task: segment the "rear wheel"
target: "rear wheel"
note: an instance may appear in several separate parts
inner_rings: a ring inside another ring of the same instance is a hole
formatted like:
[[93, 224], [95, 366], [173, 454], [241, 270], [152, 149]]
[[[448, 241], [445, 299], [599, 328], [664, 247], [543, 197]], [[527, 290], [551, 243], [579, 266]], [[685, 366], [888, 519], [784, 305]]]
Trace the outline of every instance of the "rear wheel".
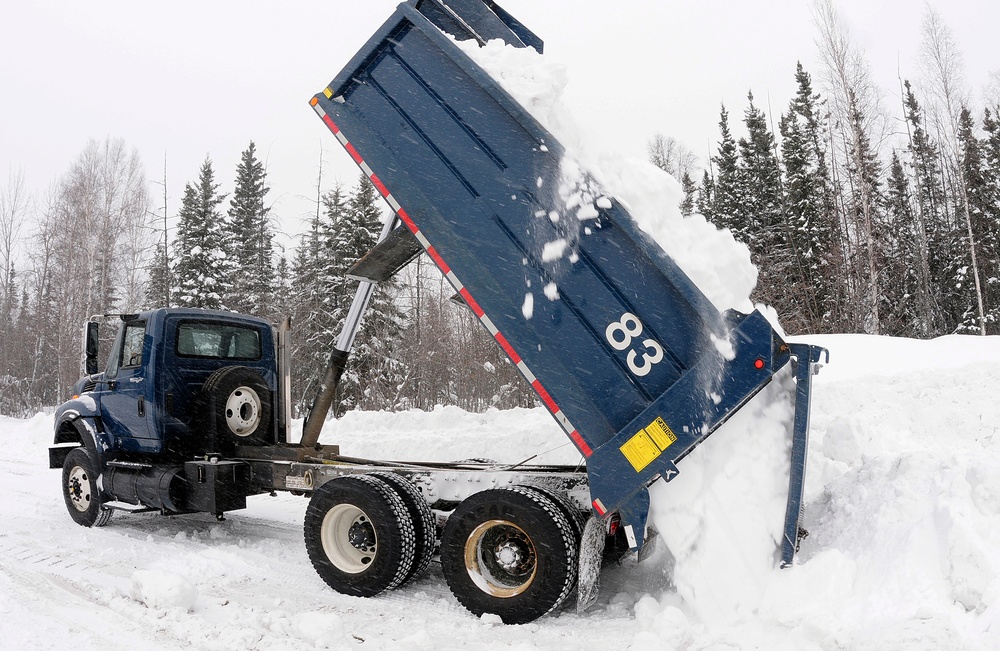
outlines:
[[106, 525], [111, 517], [112, 511], [103, 507], [97, 480], [99, 475], [98, 465], [92, 454], [83, 447], [71, 450], [64, 461], [62, 473], [62, 487], [67, 510], [74, 521], [83, 526], [89, 527]]
[[437, 535], [436, 518], [417, 486], [405, 477], [392, 472], [375, 472], [370, 475], [383, 480], [393, 488], [403, 501], [414, 524], [415, 538], [415, 557], [413, 565], [403, 582], [405, 584], [421, 576], [430, 565], [435, 549]]
[[486, 613], [498, 614], [506, 624], [527, 623], [553, 610], [569, 595], [577, 578], [578, 541], [572, 526], [562, 509], [543, 493], [532, 488], [519, 486], [480, 492], [463, 501], [449, 519], [442, 535], [441, 548], [442, 569], [451, 590], [462, 604], [477, 616]]
[[305, 543], [310, 560], [320, 577], [336, 591], [354, 596], [369, 597], [399, 586], [406, 580], [414, 562], [416, 544], [413, 522], [404, 502], [393, 488], [383, 480], [370, 475], [356, 475], [336, 478], [323, 485], [314, 493], [306, 512], [304, 527]]

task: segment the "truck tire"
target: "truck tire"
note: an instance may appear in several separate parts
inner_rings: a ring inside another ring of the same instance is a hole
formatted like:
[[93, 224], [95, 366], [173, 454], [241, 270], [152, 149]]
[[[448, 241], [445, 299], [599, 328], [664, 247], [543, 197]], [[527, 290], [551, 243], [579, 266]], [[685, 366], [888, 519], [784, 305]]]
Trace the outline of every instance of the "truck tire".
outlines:
[[560, 508], [540, 491], [524, 485], [479, 492], [464, 500], [450, 517], [442, 535], [440, 552], [443, 572], [453, 594], [469, 610], [478, 616], [487, 613], [497, 614], [507, 624], [526, 624], [551, 611], [563, 602], [570, 593], [577, 578], [578, 543], [571, 524]]
[[271, 419], [272, 407], [271, 394], [265, 381], [255, 369], [239, 366], [231, 366], [218, 369], [207, 380], [201, 390], [201, 400], [204, 407], [206, 420], [214, 429], [217, 451], [231, 453], [236, 445], [265, 445], [271, 442]]
[[106, 525], [112, 516], [112, 510], [103, 507], [98, 482], [99, 470], [94, 455], [84, 447], [71, 449], [64, 462], [62, 472], [62, 485], [65, 503], [71, 517], [77, 523], [86, 527], [98, 527]]
[[335, 478], [322, 485], [312, 496], [305, 515], [304, 534], [308, 556], [320, 577], [337, 592], [354, 596], [369, 597], [399, 586], [405, 581], [414, 563], [416, 545], [413, 521], [401, 497], [382, 479], [367, 475], [355, 475]]
[[572, 501], [567, 494], [558, 490], [541, 486], [531, 485], [530, 488], [539, 492], [550, 498], [563, 513], [571, 524], [578, 546], [582, 536], [586, 520], [586, 516]]
[[428, 568], [434, 554], [437, 537], [436, 519], [430, 507], [415, 484], [408, 479], [398, 474], [386, 471], [370, 473], [371, 475], [383, 480], [393, 488], [400, 497], [405, 505], [414, 524], [415, 534], [415, 559], [411, 569], [401, 585], [404, 585], [421, 576]]

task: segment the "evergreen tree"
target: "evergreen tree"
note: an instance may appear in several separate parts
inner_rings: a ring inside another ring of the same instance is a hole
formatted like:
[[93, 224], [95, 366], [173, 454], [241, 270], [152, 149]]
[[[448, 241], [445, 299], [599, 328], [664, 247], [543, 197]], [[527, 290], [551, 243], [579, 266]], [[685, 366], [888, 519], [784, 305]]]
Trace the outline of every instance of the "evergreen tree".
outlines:
[[171, 291], [175, 304], [180, 306], [219, 309], [227, 307], [223, 301], [223, 292], [230, 276], [230, 264], [226, 257], [222, 220], [218, 207], [226, 197], [218, 193], [219, 185], [214, 182], [214, 173], [210, 159], [206, 157], [201, 169], [197, 185], [187, 184], [181, 206], [175, 246], [177, 263], [173, 270], [174, 286]]
[[681, 214], [686, 216], [694, 213], [696, 200], [697, 188], [689, 173], [685, 172], [682, 177], [681, 182], [682, 190], [684, 194], [684, 198], [680, 206]]
[[263, 164], [256, 156], [255, 144], [252, 140], [244, 152], [238, 165], [234, 191], [228, 212], [227, 253], [232, 265], [232, 276], [227, 292], [229, 308], [239, 312], [261, 316], [271, 316], [275, 278], [272, 250], [273, 233], [269, 218], [270, 209], [265, 205], [265, 199], [270, 189], [266, 183], [266, 172]]
[[162, 242], [158, 242], [153, 257], [147, 270], [149, 279], [146, 291], [146, 304], [149, 308], [164, 307], [170, 307], [171, 274], [169, 267], [169, 262], [166, 258], [167, 253]]
[[783, 187], [787, 239], [784, 243], [786, 259], [791, 263], [786, 266], [787, 299], [795, 301], [788, 313], [780, 312], [790, 322], [785, 327], [790, 332], [800, 328], [810, 332], [830, 332], [836, 325], [836, 318], [839, 274], [831, 272], [835, 265], [837, 216], [834, 210], [820, 124], [816, 118], [818, 96], [813, 93], [810, 77], [799, 62], [796, 70], [797, 94], [790, 104], [788, 113], [782, 116], [779, 127], [782, 138], [781, 152], [785, 175]]
[[885, 284], [881, 297], [883, 333], [896, 336], [919, 336], [923, 334], [922, 320], [917, 300], [921, 284], [918, 260], [918, 223], [913, 212], [909, 182], [898, 154], [894, 150], [891, 162], [886, 195], [886, 230], [880, 234], [885, 252], [885, 267], [882, 272], [895, 282]]
[[317, 389], [316, 383], [322, 378], [330, 351], [336, 336], [334, 329], [335, 324], [323, 310], [323, 302], [336, 289], [326, 285], [330, 282], [326, 277], [320, 278], [321, 250], [321, 225], [324, 236], [328, 230], [324, 225], [326, 221], [338, 221], [346, 209], [341, 190], [338, 185], [334, 190], [320, 197], [316, 212], [309, 223], [307, 231], [301, 239], [291, 268], [292, 284], [292, 311], [295, 334], [293, 341], [292, 357], [295, 361], [292, 371], [293, 402], [300, 415], [309, 407]]
[[749, 105], [744, 115], [748, 136], [739, 140], [740, 217], [742, 230], [746, 233], [745, 241], [750, 248], [752, 261], [758, 266], [759, 274], [753, 298], [776, 307], [782, 316], [790, 315], [796, 307], [787, 290], [788, 275], [794, 265], [794, 256], [791, 251], [789, 235], [783, 208], [781, 173], [776, 154], [774, 137], [768, 128], [765, 114], [754, 105], [752, 92], [748, 95]]
[[707, 214], [719, 228], [728, 228], [737, 240], [748, 244], [750, 235], [747, 222], [743, 219], [744, 213], [742, 207], [742, 182], [737, 145], [730, 131], [728, 113], [724, 105], [721, 108], [719, 125], [721, 137], [718, 147], [718, 154], [711, 159], [718, 170], [710, 188], [711, 207]]
[[[375, 287], [355, 343], [353, 352], [341, 388], [339, 405], [341, 410], [358, 407], [371, 408], [391, 408], [405, 375], [405, 368], [394, 356], [393, 351], [404, 327], [404, 315], [395, 302], [399, 287], [395, 281], [385, 281]], [[378, 205], [378, 196], [373, 185], [365, 175], [361, 174], [356, 188], [350, 197], [347, 218], [339, 230], [338, 253], [344, 272], [345, 293], [342, 308], [346, 315], [358, 286], [358, 282], [346, 279], [346, 271], [376, 245], [383, 221]]]
[[[958, 329], [962, 332], [996, 334], [1000, 331], [1000, 240], [1000, 225], [989, 182], [982, 146], [974, 132], [975, 126], [969, 109], [963, 106], [960, 111], [958, 133], [960, 152], [960, 172], [964, 182], [965, 208], [968, 212], [968, 227], [972, 244], [970, 256], [974, 255], [976, 264], [972, 269], [958, 270], [957, 279], [970, 292], [967, 306]], [[981, 298], [982, 304], [982, 324], [978, 303]], [[978, 278], [972, 276], [978, 269]], [[980, 297], [971, 294], [974, 289]]]
[[715, 183], [707, 170], [703, 174], [701, 186], [698, 191], [696, 202], [697, 212], [703, 215], [710, 221], [718, 226], [719, 222], [716, 217], [714, 212], [715, 192]]

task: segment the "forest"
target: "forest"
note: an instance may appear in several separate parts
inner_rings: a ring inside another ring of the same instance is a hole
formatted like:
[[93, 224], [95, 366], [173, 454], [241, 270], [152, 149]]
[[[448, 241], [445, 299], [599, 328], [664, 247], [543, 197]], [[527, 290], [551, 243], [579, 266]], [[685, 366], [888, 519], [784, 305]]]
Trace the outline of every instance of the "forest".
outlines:
[[[961, 50], [947, 26], [929, 6], [923, 15], [919, 68], [892, 90], [877, 87], [863, 49], [856, 43], [829, 0], [815, 3], [816, 70], [789, 62], [798, 89], [783, 112], [768, 116], [750, 89], [739, 121], [722, 105], [713, 155], [702, 162], [675, 137], [653, 134], [648, 143], [649, 161], [676, 177], [683, 189], [682, 214], [700, 213], [747, 245], [759, 275], [753, 300], [774, 307], [788, 334], [846, 332], [925, 338], [955, 333], [983, 335], [1000, 334], [1000, 73], [981, 94], [967, 88]], [[275, 247], [267, 171], [251, 139], [237, 166], [231, 186], [224, 187], [209, 156], [187, 185], [177, 214], [159, 210], [140, 154], [121, 139], [92, 140], [44, 195], [28, 191], [21, 171], [11, 170], [0, 186], [0, 414], [22, 416], [63, 401], [80, 373], [80, 330], [89, 316], [131, 312], [164, 305], [234, 310], [274, 320], [293, 317], [293, 401], [300, 414], [308, 404], [357, 286], [344, 273], [374, 245], [386, 212], [364, 174], [351, 186], [315, 182], [315, 210], [292, 252]], [[452, 291], [431, 262], [422, 255], [393, 281], [378, 287], [336, 402], [337, 415], [351, 409], [431, 409], [451, 403], [472, 411], [534, 405], [535, 396], [469, 311], [451, 299]]]

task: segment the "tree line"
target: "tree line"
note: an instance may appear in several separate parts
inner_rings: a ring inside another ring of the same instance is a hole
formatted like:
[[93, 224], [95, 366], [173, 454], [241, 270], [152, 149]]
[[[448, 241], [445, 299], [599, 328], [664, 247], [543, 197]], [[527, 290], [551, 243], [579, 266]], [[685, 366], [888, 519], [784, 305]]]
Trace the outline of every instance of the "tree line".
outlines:
[[[963, 83], [961, 58], [947, 28], [930, 8], [925, 15], [919, 84], [900, 79], [899, 108], [891, 114], [863, 56], [827, 0], [817, 0], [815, 13], [820, 55], [816, 80], [799, 64], [795, 71], [797, 91], [774, 125], [750, 93], [738, 138], [726, 107], [720, 113], [718, 146], [702, 171], [695, 156], [673, 138], [658, 135], [649, 142], [649, 159], [682, 181], [684, 214], [700, 212], [745, 243], [760, 272], [753, 299], [774, 306], [788, 332], [856, 332], [923, 337], [952, 333], [996, 334], [1000, 325], [1000, 90], [982, 108], [973, 108]], [[120, 140], [92, 141], [42, 197], [30, 197], [21, 174], [11, 173], [0, 187], [0, 414], [24, 415], [64, 400], [80, 372], [80, 329], [88, 316], [166, 306], [229, 309], [278, 321], [293, 317], [293, 402], [300, 415], [309, 404], [357, 287], [346, 272], [375, 244], [385, 212], [370, 181], [361, 174], [354, 185], [323, 186], [322, 163], [316, 183], [316, 206], [291, 256], [276, 248], [266, 169], [251, 141], [236, 167], [231, 193], [223, 191], [210, 157], [185, 189], [171, 238], [156, 211], [139, 155]], [[453, 289], [423, 254], [391, 281], [376, 288], [334, 410], [421, 408], [451, 403], [473, 411], [536, 404], [534, 395], [467, 307], [452, 300]]]
[[[339, 184], [325, 192], [318, 180], [316, 210], [290, 259], [276, 250], [266, 170], [252, 141], [239, 158], [231, 195], [222, 191], [210, 157], [203, 162], [196, 180], [186, 184], [172, 239], [160, 228], [138, 155], [118, 139], [101, 143], [93, 141], [47, 195], [40, 210], [33, 210], [20, 175], [11, 175], [0, 193], [0, 252], [3, 256], [0, 331], [0, 414], [27, 415], [44, 406], [60, 403], [80, 374], [81, 327], [90, 315], [132, 312], [162, 306], [228, 310], [264, 317], [275, 323], [290, 315], [293, 323], [292, 373], [293, 405], [300, 416], [310, 404], [359, 282], [348, 278], [347, 271], [376, 244], [384, 216], [375, 188], [363, 174], [352, 188]], [[392, 281], [380, 284], [372, 297], [334, 406], [337, 416], [352, 408], [432, 409], [437, 404], [454, 404], [473, 411], [534, 405], [533, 394], [467, 308], [450, 300], [450, 288], [430, 262], [420, 258]], [[23, 228], [34, 211], [35, 231], [26, 236], [30, 252], [26, 270], [18, 273], [13, 262]], [[113, 322], [103, 329], [105, 350], [115, 329]]]
[[747, 245], [760, 274], [752, 299], [775, 307], [789, 333], [856, 332], [925, 338], [952, 333], [998, 334], [1000, 324], [1000, 93], [977, 112], [964, 88], [962, 56], [942, 19], [929, 7], [924, 16], [920, 57], [921, 93], [908, 79], [900, 79], [900, 104], [894, 115], [887, 111], [868, 64], [828, 0], [815, 4], [820, 53], [822, 93], [800, 63], [795, 70], [797, 91], [775, 128], [750, 92], [742, 120], [745, 136], [735, 138], [726, 106], [721, 107], [718, 145], [698, 183], [691, 154], [670, 138], [656, 137], [649, 143], [650, 160], [681, 178], [685, 196], [682, 211], [701, 213]]

